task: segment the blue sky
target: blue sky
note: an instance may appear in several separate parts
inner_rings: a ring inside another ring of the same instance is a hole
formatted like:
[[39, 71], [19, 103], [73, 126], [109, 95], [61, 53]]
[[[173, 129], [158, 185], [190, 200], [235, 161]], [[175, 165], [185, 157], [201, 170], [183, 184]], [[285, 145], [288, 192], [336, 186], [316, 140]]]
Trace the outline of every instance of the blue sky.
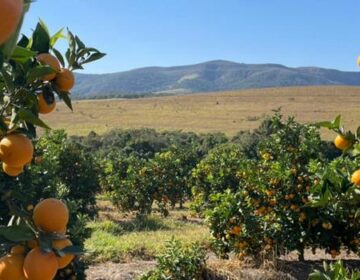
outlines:
[[346, 70], [357, 71], [356, 59], [360, 52], [360, 0], [336, 0], [60, 0], [37, 0], [32, 6], [30, 12], [27, 16], [23, 32], [28, 35], [41, 17], [53, 32], [62, 27], [68, 27], [86, 43], [107, 53], [107, 58], [88, 66], [85, 73], [104, 73], [121, 71], [148, 66], [167, 66], [191, 64], [210, 60], [221, 59], [247, 63], [278, 63], [290, 66], [316, 66]]

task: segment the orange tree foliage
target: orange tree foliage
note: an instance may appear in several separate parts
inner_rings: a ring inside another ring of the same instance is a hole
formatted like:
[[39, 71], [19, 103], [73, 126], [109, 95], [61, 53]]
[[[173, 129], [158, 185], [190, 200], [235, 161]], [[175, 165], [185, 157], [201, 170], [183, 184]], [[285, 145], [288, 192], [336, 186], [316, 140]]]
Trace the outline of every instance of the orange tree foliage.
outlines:
[[[251, 255], [256, 256], [262, 255], [282, 254], [287, 250], [298, 250], [301, 259], [305, 248], [323, 248], [335, 258], [342, 246], [354, 252], [358, 253], [360, 241], [359, 196], [359, 188], [351, 182], [351, 175], [360, 165], [360, 159], [346, 154], [331, 160], [326, 158], [322, 151], [319, 134], [315, 126], [302, 125], [291, 119], [283, 121], [277, 113], [271, 121], [272, 132], [258, 143], [258, 156], [254, 159], [247, 158], [237, 145], [219, 147], [210, 153], [193, 171], [194, 183], [195, 208], [204, 211], [212, 233], [214, 246], [220, 255], [225, 256], [232, 251], [242, 255]], [[357, 146], [358, 140], [354, 135], [353, 142]]]
[[[38, 265], [33, 263], [36, 258], [29, 258], [36, 253], [28, 254], [35, 244], [40, 247], [43, 253], [62, 256], [66, 253], [72, 255], [80, 253], [78, 248], [73, 246], [57, 249], [53, 247], [52, 241], [65, 239], [66, 228], [52, 232], [39, 226], [32, 216], [33, 205], [38, 203], [35, 199], [39, 200], [50, 196], [61, 197], [61, 185], [51, 193], [47, 183], [39, 187], [40, 177], [44, 174], [51, 173], [55, 182], [61, 177], [65, 190], [76, 180], [68, 178], [72, 175], [69, 169], [66, 175], [58, 173], [66, 171], [57, 169], [57, 173], [52, 172], [52, 165], [43, 166], [43, 174], [39, 171], [41, 167], [35, 173], [36, 168], [29, 168], [28, 164], [39, 164], [42, 160], [38, 157], [33, 157], [36, 153], [33, 142], [36, 142], [36, 131], [38, 127], [49, 128], [41, 119], [40, 114], [50, 113], [55, 109], [57, 99], [64, 101], [72, 111], [70, 91], [76, 82], [72, 70], [83, 69], [83, 65], [101, 58], [105, 55], [93, 48], [86, 47], [82, 41], [67, 29], [66, 35], [62, 29], [51, 35], [45, 23], [40, 20], [30, 37], [23, 35], [19, 37], [23, 17], [30, 7], [30, 0], [1, 0], [0, 5], [0, 159], [4, 173], [0, 173], [0, 210], [1, 214], [0, 223], [0, 253], [6, 252], [10, 253], [0, 260], [0, 278], [5, 279], [6, 271], [9, 267], [6, 262], [14, 253], [9, 249], [13, 246], [21, 244], [24, 248], [23, 254], [27, 254], [24, 261], [30, 264], [24, 272], [37, 274], [42, 272], [32, 270]], [[56, 47], [56, 43], [65, 38], [69, 44], [64, 57]], [[55, 275], [58, 268], [56, 259], [56, 270], [49, 272], [49, 279]], [[76, 205], [76, 199], [75, 195], [68, 206]], [[67, 164], [76, 164], [71, 159]], [[63, 279], [58, 274], [56, 279]], [[42, 147], [44, 151], [48, 152], [46, 148]], [[72, 166], [73, 171], [77, 166]], [[75, 187], [71, 186], [71, 192]]]

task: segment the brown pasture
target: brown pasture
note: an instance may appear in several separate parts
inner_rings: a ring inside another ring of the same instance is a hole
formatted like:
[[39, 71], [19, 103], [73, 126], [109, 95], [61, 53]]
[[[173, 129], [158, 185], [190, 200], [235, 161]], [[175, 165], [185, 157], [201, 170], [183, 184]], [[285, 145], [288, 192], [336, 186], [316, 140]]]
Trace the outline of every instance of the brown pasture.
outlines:
[[[154, 128], [160, 130], [175, 130], [192, 131], [200, 133], [211, 132], [223, 132], [230, 136], [241, 130], [251, 130], [257, 127], [266, 116], [271, 115], [273, 110], [281, 107], [285, 116], [295, 116], [300, 122], [309, 123], [333, 119], [336, 115], [341, 114], [347, 129], [356, 129], [360, 122], [360, 87], [330, 86], [321, 86], [317, 87], [299, 87], [256, 89], [178, 96], [157, 97], [134, 99], [86, 100], [73, 102], [74, 112], [69, 111], [64, 104], [59, 103], [55, 112], [43, 118], [53, 128], [64, 128], [69, 134], [85, 135], [92, 131], [103, 133], [114, 128]], [[323, 134], [327, 138], [331, 137], [329, 132], [323, 130]]]

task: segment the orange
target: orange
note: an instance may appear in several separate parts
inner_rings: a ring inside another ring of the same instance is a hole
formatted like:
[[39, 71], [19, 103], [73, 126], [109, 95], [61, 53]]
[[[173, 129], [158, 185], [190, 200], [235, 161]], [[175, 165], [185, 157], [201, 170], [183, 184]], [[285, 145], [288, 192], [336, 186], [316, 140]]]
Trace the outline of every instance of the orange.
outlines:
[[39, 246], [38, 241], [37, 239], [32, 239], [34, 240], [27, 241], [26, 245], [27, 245], [28, 248], [33, 249], [34, 249], [34, 248]]
[[49, 253], [42, 252], [40, 248], [36, 247], [29, 252], [25, 258], [24, 264], [23, 268], [26, 278], [30, 280], [52, 280], [55, 276], [57, 272], [58, 268], [58, 264], [56, 256], [53, 252]]
[[0, 259], [0, 280], [26, 280], [23, 270], [24, 258], [24, 256], [20, 254], [10, 254]]
[[12, 167], [21, 167], [31, 162], [33, 155], [34, 148], [31, 140], [22, 134], [11, 134], [4, 137], [0, 142], [0, 157], [3, 162]]
[[58, 89], [63, 92], [66, 92], [72, 89], [75, 83], [75, 78], [73, 73], [69, 70], [65, 68], [64, 68], [60, 71], [62, 72], [57, 73], [55, 80], [55, 84]]
[[304, 222], [305, 221], [307, 217], [306, 214], [302, 212], [303, 213], [300, 213], [299, 217], [299, 221], [302, 222]]
[[327, 230], [331, 230], [332, 228], [332, 224], [329, 222], [323, 222], [322, 225], [323, 228]]
[[351, 182], [360, 187], [360, 169], [356, 170], [352, 175], [351, 178]]
[[242, 229], [241, 228], [240, 226], [236, 226], [232, 228], [229, 232], [229, 233], [234, 235], [238, 235], [240, 234]]
[[[45, 65], [51, 67], [55, 72], [59, 72], [61, 71], [61, 67], [60, 63], [56, 57], [50, 54], [46, 53], [43, 53], [36, 56], [37, 60], [43, 65]], [[50, 81], [56, 78], [56, 73], [49, 73], [51, 74], [44, 75], [41, 79], [44, 81]]]
[[56, 105], [55, 98], [53, 94], [48, 94], [40, 93], [37, 97], [38, 103], [39, 113], [43, 114], [47, 114], [51, 112], [55, 109]]
[[23, 0], [0, 0], [0, 45], [1, 45], [7, 41], [16, 30], [18, 25], [20, 22], [22, 16], [23, 10]]
[[40, 229], [46, 232], [55, 232], [62, 233], [68, 222], [69, 214], [67, 206], [61, 201], [53, 198], [49, 198], [42, 201], [37, 204], [34, 209], [33, 214], [33, 219], [36, 226]]
[[[64, 268], [69, 265], [74, 258], [74, 255], [68, 254], [64, 255], [66, 256], [61, 257], [57, 257], [58, 264], [59, 268], [60, 269]], [[72, 242], [68, 239], [63, 239], [65, 240], [54, 240], [52, 244], [53, 248], [56, 249], [60, 250], [70, 246], [72, 246]]]
[[20, 167], [15, 167], [7, 165], [5, 162], [2, 163], [3, 171], [9, 176], [15, 177], [19, 175], [23, 172], [23, 168], [22, 166]]
[[13, 246], [11, 249], [11, 252], [9, 252], [13, 255], [23, 255], [25, 252], [25, 247], [21, 245], [15, 245], [17, 246]]
[[344, 136], [339, 134], [336, 138], [335, 137], [334, 143], [337, 148], [341, 150], [345, 150], [351, 146], [352, 144], [352, 142], [344, 137]]

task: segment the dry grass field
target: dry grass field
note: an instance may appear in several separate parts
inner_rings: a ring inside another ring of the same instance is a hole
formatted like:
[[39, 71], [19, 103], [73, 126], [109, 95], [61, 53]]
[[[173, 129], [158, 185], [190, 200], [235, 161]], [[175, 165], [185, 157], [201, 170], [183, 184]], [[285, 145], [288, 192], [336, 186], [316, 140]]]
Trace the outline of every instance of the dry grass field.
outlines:
[[[343, 117], [347, 128], [355, 129], [360, 122], [360, 87], [324, 86], [320, 87], [300, 87], [256, 89], [217, 93], [198, 94], [182, 96], [156, 97], [139, 99], [118, 99], [73, 101], [74, 112], [69, 111], [64, 104], [58, 104], [57, 112], [45, 117], [45, 121], [53, 128], [65, 128], [69, 134], [85, 135], [92, 131], [103, 133], [113, 128], [155, 128], [161, 130], [178, 130], [199, 132], [224, 132], [228, 135], [233, 135], [238, 131], [256, 128], [265, 116], [272, 114], [272, 110], [281, 107], [284, 115], [293, 115], [300, 121], [306, 123], [332, 119], [340, 113]], [[330, 135], [324, 131], [324, 135], [327, 139]]]

